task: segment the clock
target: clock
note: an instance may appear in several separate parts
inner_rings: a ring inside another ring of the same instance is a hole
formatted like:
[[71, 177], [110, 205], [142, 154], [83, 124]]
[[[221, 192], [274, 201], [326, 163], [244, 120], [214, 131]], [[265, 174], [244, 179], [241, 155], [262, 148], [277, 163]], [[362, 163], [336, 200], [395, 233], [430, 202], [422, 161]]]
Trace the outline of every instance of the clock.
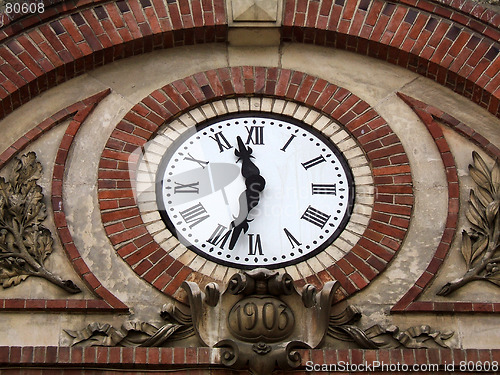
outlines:
[[167, 227], [184, 245], [198, 254], [217, 263], [244, 269], [260, 267], [277, 268], [300, 262], [325, 249], [336, 239], [345, 227], [351, 214], [355, 195], [352, 173], [344, 157], [331, 141], [315, 129], [292, 118], [264, 113], [250, 112], [217, 117], [190, 129], [177, 138], [162, 157], [156, 176], [156, 199], [160, 214]]

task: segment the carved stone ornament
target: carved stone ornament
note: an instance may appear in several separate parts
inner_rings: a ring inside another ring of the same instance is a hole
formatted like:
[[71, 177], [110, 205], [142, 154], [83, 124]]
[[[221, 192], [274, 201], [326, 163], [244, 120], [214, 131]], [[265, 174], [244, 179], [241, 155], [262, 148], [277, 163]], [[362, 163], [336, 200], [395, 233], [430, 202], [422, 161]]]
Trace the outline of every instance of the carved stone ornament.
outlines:
[[71, 280], [63, 280], [46, 269], [44, 265], [45, 260], [52, 252], [53, 239], [50, 231], [41, 224], [46, 218], [46, 209], [43, 199], [42, 188], [37, 183], [42, 174], [42, 165], [36, 161], [36, 155], [33, 151], [19, 158], [15, 159], [14, 166], [7, 180], [0, 176], [0, 284], [5, 288], [17, 285], [30, 276], [42, 277], [70, 293], [77, 293], [81, 291]]
[[288, 274], [261, 268], [235, 274], [230, 280], [225, 290], [222, 294], [217, 283], [209, 283], [203, 292], [195, 282], [184, 282], [183, 287], [188, 293], [190, 306], [171, 304], [164, 305], [161, 315], [165, 324], [155, 324], [133, 321], [124, 323], [121, 329], [116, 329], [107, 324], [93, 323], [79, 331], [66, 331], [73, 339], [72, 345], [91, 346], [167, 346], [171, 341], [186, 339], [196, 334], [201, 345], [221, 349], [221, 363], [235, 369], [247, 369], [256, 374], [271, 374], [277, 367], [283, 370], [297, 368], [301, 363], [301, 356], [296, 349], [324, 347], [327, 338], [345, 342], [351, 342], [364, 349], [371, 349], [404, 347], [408, 348], [447, 347], [444, 341], [451, 337], [454, 333], [437, 331], [426, 325], [400, 330], [396, 325], [386, 328], [376, 325], [364, 330], [354, 325], [362, 317], [357, 308], [336, 302], [335, 293], [339, 286], [339, 282], [327, 282], [319, 292], [313, 285], [306, 285], [300, 292], [294, 287], [292, 278]]
[[201, 342], [207, 346], [222, 348], [222, 364], [237, 369], [248, 369], [257, 374], [270, 374], [276, 366], [284, 370], [298, 367], [302, 361], [296, 349], [301, 348], [314, 348], [320, 345], [328, 331], [330, 314], [335, 292], [339, 286], [339, 282], [328, 282], [319, 293], [310, 285], [300, 293], [294, 287], [292, 278], [287, 274], [260, 268], [254, 270], [236, 274], [231, 278], [225, 292], [221, 295], [218, 285], [214, 283], [208, 284], [204, 293], [195, 283], [186, 282], [182, 285], [188, 293], [194, 327]]
[[472, 225], [470, 235], [465, 229], [462, 233], [461, 252], [465, 261], [467, 271], [463, 276], [444, 285], [437, 294], [446, 296], [472, 281], [484, 280], [500, 286], [500, 215], [499, 211], [500, 203], [500, 166], [498, 162], [490, 169], [478, 153], [473, 152], [473, 165], [469, 165], [469, 173], [476, 185], [474, 190], [470, 190], [469, 204], [466, 210], [466, 217]]
[[88, 346], [114, 346], [137, 347], [155, 347], [164, 346], [166, 342], [181, 340], [191, 337], [195, 334], [192, 323], [191, 316], [186, 314], [182, 309], [178, 309], [172, 304], [168, 304], [163, 306], [162, 310], [160, 314], [165, 322], [164, 324], [157, 324], [138, 321], [137, 320], [125, 322], [119, 330], [108, 324], [97, 323], [95, 322], [90, 324], [85, 328], [78, 331], [64, 330], [72, 339], [71, 345]]

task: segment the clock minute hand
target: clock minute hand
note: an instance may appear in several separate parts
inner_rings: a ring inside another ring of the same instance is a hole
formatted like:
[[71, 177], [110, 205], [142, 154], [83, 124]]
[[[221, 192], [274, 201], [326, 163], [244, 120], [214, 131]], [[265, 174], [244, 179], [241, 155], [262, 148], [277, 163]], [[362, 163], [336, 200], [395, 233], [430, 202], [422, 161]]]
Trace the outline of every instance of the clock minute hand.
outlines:
[[260, 198], [260, 194], [264, 189], [266, 181], [260, 174], [259, 168], [255, 165], [251, 159], [255, 157], [251, 156], [253, 151], [250, 147], [245, 146], [241, 138], [237, 137], [238, 148], [235, 150], [235, 154], [238, 158], [237, 162], [242, 161], [242, 175], [245, 179], [246, 190], [241, 194], [239, 199], [240, 207], [240, 211], [238, 216], [231, 224], [233, 231], [229, 245], [229, 249], [233, 249], [242, 231], [246, 233], [248, 229], [248, 224], [250, 221], [248, 218], [249, 212], [258, 205]]

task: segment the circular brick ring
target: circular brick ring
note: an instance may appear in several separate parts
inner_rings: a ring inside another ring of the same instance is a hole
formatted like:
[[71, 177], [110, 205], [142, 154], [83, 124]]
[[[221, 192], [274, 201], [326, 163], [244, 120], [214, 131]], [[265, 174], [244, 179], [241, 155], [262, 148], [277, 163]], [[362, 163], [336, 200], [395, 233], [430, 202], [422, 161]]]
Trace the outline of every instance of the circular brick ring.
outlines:
[[[409, 225], [413, 201], [413, 192], [409, 161], [400, 140], [381, 116], [365, 102], [347, 90], [321, 79], [299, 72], [285, 69], [245, 66], [206, 71], [174, 82], [155, 91], [131, 109], [113, 131], [102, 154], [99, 169], [99, 200], [103, 225], [111, 242], [119, 254], [139, 276], [163, 292], [183, 301], [185, 296], [179, 287], [184, 280], [195, 281], [201, 284], [216, 280], [223, 280], [235, 270], [207, 263], [203, 266], [186, 264], [177, 258], [175, 238], [166, 238], [159, 228], [155, 229], [154, 206], [139, 209], [136, 186], [141, 183], [144, 155], [150, 140], [167, 128], [174, 128], [179, 116], [190, 111], [190, 118], [197, 111], [204, 113], [210, 108], [215, 111], [217, 102], [233, 100], [237, 103], [248, 103], [248, 110], [254, 103], [265, 103], [264, 97], [295, 106], [295, 113], [299, 107], [321, 114], [340, 126], [355, 146], [361, 149], [372, 171], [366, 175], [374, 189], [372, 209], [360, 235], [350, 240], [350, 250], [339, 260], [330, 264], [319, 263], [321, 267], [310, 266], [316, 261], [303, 261], [293, 273], [297, 286], [309, 283], [319, 286], [328, 281], [339, 280], [346, 297], [365, 287], [387, 266], [401, 245]], [[346, 159], [352, 162], [353, 157], [344, 152]], [[304, 264], [310, 271], [304, 271]]]
[[[299, 121], [305, 126], [311, 126], [330, 139], [344, 155], [352, 171], [356, 187], [353, 211], [348, 224], [339, 236], [323, 251], [306, 260], [301, 267], [287, 267], [288, 273], [296, 279], [307, 277], [319, 272], [342, 258], [362, 236], [368, 225], [373, 210], [373, 179], [367, 158], [355, 140], [338, 124], [330, 118], [308, 107], [289, 101], [264, 97], [237, 97], [213, 101], [191, 110], [162, 126], [140, 151], [141, 155], [136, 174], [135, 196], [144, 223], [152, 236], [170, 256], [188, 265], [193, 270], [210, 276], [216, 281], [223, 281], [227, 274], [227, 266], [215, 264], [189, 250], [172, 235], [161, 218], [156, 198], [155, 179], [162, 157], [175, 140], [194, 129], [196, 125], [219, 116], [248, 112], [270, 113], [293, 118]], [[147, 270], [146, 278], [157, 277], [162, 267], [158, 265]]]

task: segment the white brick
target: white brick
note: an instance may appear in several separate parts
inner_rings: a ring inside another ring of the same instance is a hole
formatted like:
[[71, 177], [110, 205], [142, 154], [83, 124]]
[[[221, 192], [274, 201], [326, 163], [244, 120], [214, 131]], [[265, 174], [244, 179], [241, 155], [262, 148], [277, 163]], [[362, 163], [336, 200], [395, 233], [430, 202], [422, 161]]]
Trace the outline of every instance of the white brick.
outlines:
[[352, 159], [362, 156], [364, 157], [364, 154], [362, 150], [356, 145], [357, 146], [349, 150], [347, 150], [343, 153], [345, 157], [348, 161], [349, 165], [351, 165], [349, 161]]
[[227, 273], [227, 266], [217, 265], [211, 276], [214, 279], [218, 281], [223, 281]]
[[188, 249], [187, 249], [185, 253], [184, 253], [179, 257], [176, 259], [180, 262], [184, 264], [188, 264], [193, 261], [193, 259], [198, 255], [192, 251]]
[[[321, 115], [320, 116], [315, 123], [314, 121], [313, 127], [317, 129], [318, 130], [322, 131], [326, 126], [332, 122], [328, 117]], [[312, 110], [311, 113], [313, 112]]]
[[323, 251], [316, 255], [317, 260], [322, 264], [324, 268], [323, 269], [327, 268], [335, 263], [335, 260], [330, 256], [328, 252], [324, 251]]
[[307, 263], [314, 273], [318, 273], [323, 270], [324, 270], [324, 266], [320, 263], [316, 257], [312, 257], [307, 260]]
[[360, 185], [364, 185], [373, 184], [373, 180], [371, 176], [359, 176], [361, 177], [354, 176], [356, 186]]
[[174, 237], [172, 236], [169, 238], [161, 244], [161, 247], [169, 253], [175, 248], [179, 246], [180, 246], [180, 244], [178, 240]]
[[335, 246], [333, 245], [331, 245], [324, 250], [330, 257], [336, 261], [340, 260], [344, 255], [345, 253]]
[[151, 153], [150, 152], [160, 155], [160, 156], [164, 154], [167, 149], [167, 148], [164, 144], [160, 144], [153, 141], [150, 141], [145, 145], [145, 149], [147, 153]]
[[228, 113], [233, 113], [238, 112], [238, 105], [236, 101], [236, 99], [229, 99], [225, 101], [225, 103], [227, 107]]
[[165, 249], [166, 251], [166, 244], [164, 247], [164, 242], [170, 239], [174, 238], [177, 242], [178, 244], [178, 240], [175, 239], [169, 230], [165, 228], [165, 229], [155, 234], [153, 237], [156, 242], [161, 245], [161, 247]]
[[168, 254], [175, 259], [177, 259], [188, 250], [188, 249], [181, 244], [171, 249], [171, 250]]
[[359, 240], [361, 236], [348, 230], [344, 230], [341, 235], [342, 238], [349, 243], [354, 246]]
[[250, 109], [253, 111], [260, 111], [261, 109], [261, 98], [255, 97], [251, 97], [250, 100]]
[[295, 265], [293, 265], [285, 268], [285, 271], [291, 276], [293, 280], [298, 280], [303, 278], [302, 276]]
[[341, 235], [341, 236], [336, 239], [333, 244], [335, 246], [344, 254], [348, 252], [352, 249], [353, 245], [347, 242]]
[[273, 100], [269, 98], [263, 98], [262, 100], [261, 109], [262, 111], [267, 112], [271, 112], [272, 110], [273, 104]]
[[309, 110], [307, 107], [303, 106], [298, 106], [297, 109], [294, 114], [293, 117], [301, 121], [303, 121], [307, 114], [308, 114]]
[[274, 101], [273, 110], [274, 113], [283, 113], [284, 108], [286, 103], [284, 100], [279, 99]]
[[319, 118], [322, 117], [318, 112], [311, 110], [307, 113], [307, 114], [305, 118], [302, 120], [307, 124], [308, 124], [312, 126], [316, 123]]
[[362, 197], [369, 196], [374, 196], [375, 192], [375, 187], [372, 185], [374, 184], [365, 184], [357, 186], [356, 187], [356, 196]]
[[217, 264], [211, 261], [207, 261], [204, 265], [200, 270], [200, 274], [201, 273], [205, 275], [211, 276], [217, 265]]
[[147, 227], [146, 228], [150, 234], [153, 234], [158, 233], [164, 229], [165, 229], [165, 223], [164, 225], [163, 221], [158, 221], [145, 226]]
[[239, 111], [249, 111], [250, 109], [250, 105], [249, 98], [245, 97], [238, 97], [237, 100]]
[[217, 115], [216, 113], [210, 104], [206, 104], [201, 107], [201, 110], [204, 114], [207, 119], [215, 117]]
[[162, 133], [156, 136], [154, 140], [159, 144], [160, 144], [166, 149], [173, 143], [172, 139], [171, 139]]
[[137, 182], [144, 183], [154, 184], [155, 182], [155, 175], [151, 173], [141, 172], [139, 173], [137, 173], [136, 180]]
[[137, 194], [142, 194], [140, 193], [146, 192], [155, 191], [155, 187], [154, 182], [138, 182], [135, 187]]
[[222, 115], [227, 113], [227, 109], [225, 105], [225, 101], [221, 100], [213, 103], [212, 104], [214, 109], [217, 114], [218, 115]]
[[332, 122], [322, 130], [322, 133], [326, 136], [331, 138], [335, 134], [340, 131], [344, 133], [345, 133], [346, 136], [349, 136], [342, 130], [341, 130], [340, 126], [334, 122]]
[[[358, 201], [353, 210], [353, 213], [355, 213], [366, 216], [371, 216], [372, 210], [372, 205], [360, 204], [362, 203]], [[365, 200], [367, 199], [365, 198], [364, 198]], [[373, 198], [372, 201], [373, 203]]]
[[370, 176], [371, 178], [371, 169], [367, 166], [361, 166], [363, 167], [358, 167], [352, 168], [353, 175], [357, 177], [366, 176]]
[[333, 134], [329, 137], [332, 142], [336, 144], [337, 144], [345, 139], [349, 137], [349, 135], [343, 130], [341, 130]]
[[158, 211], [158, 207], [156, 201], [150, 201], [152, 202], [148, 202], [138, 203], [139, 210], [142, 212]]
[[206, 261], [206, 259], [202, 257], [197, 255], [189, 265], [190, 268], [194, 271], [198, 271], [202, 268]]
[[[159, 213], [157, 212], [150, 212], [152, 213], [143, 214], [141, 215], [142, 219], [146, 224], [151, 223], [158, 221], [161, 221], [161, 217]], [[165, 229], [165, 226], [164, 227]]]
[[152, 202], [156, 202], [156, 194], [153, 192], [143, 192], [145, 193], [138, 194], [137, 197], [137, 201], [139, 204]]
[[351, 222], [362, 225], [365, 229], [368, 224], [370, 220], [370, 216], [366, 215], [362, 215], [357, 213], [353, 213], [351, 216], [350, 221]]
[[337, 142], [337, 147], [338, 147], [340, 151], [344, 152], [358, 146], [357, 145], [356, 142], [351, 138], [349, 137], [338, 143]]
[[[351, 156], [347, 159], [348, 163], [351, 168], [355, 168], [355, 167], [368, 165], [368, 162], [362, 151], [361, 150], [361, 155], [356, 157], [351, 157]], [[355, 149], [353, 149], [353, 153]]]
[[189, 114], [193, 119], [195, 123], [196, 124], [200, 123], [206, 120], [207, 118], [205, 114], [198, 108], [195, 109], [189, 112]]
[[293, 117], [294, 114], [298, 107], [298, 105], [294, 103], [290, 102], [286, 102], [285, 105], [283, 112], [284, 115], [287, 115]]

